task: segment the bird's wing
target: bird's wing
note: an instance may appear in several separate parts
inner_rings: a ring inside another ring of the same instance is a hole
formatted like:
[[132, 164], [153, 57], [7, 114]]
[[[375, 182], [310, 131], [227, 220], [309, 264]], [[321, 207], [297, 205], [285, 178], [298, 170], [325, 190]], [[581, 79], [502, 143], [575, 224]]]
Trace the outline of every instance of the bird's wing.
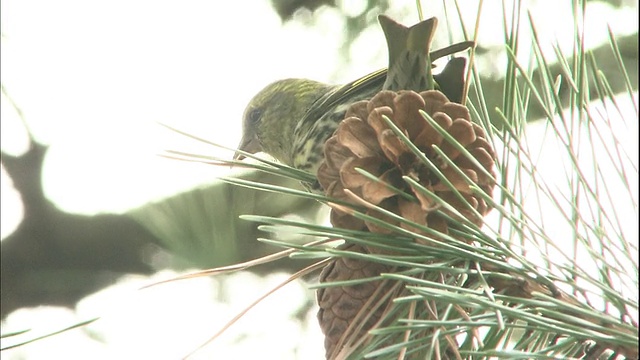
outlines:
[[337, 105], [343, 103], [346, 98], [359, 98], [358, 94], [371, 94], [371, 97], [377, 91], [381, 89], [386, 77], [387, 69], [380, 69], [356, 80], [340, 86], [336, 86], [333, 90], [321, 97], [315, 102], [312, 105], [306, 113], [301, 122], [304, 123], [311, 123], [318, 119]]
[[[358, 93], [364, 94], [369, 93], [373, 96], [376, 90], [381, 90], [387, 75], [387, 69], [383, 68], [344, 85], [336, 87], [313, 103], [303, 118], [301, 123], [311, 123], [314, 121], [309, 119], [318, 119], [326, 113], [330, 109], [343, 102], [344, 99], [349, 97], [358, 98]], [[463, 51], [475, 46], [474, 41], [463, 41], [431, 52], [430, 56], [431, 62], [442, 57]], [[460, 60], [456, 60], [456, 67], [460, 64]], [[444, 80], [441, 76], [439, 80]]]

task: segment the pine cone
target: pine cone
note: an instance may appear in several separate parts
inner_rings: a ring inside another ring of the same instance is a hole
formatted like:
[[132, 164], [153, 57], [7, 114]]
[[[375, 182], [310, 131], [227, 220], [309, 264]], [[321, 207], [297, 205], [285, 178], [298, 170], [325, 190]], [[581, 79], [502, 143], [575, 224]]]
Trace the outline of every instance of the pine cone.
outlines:
[[[482, 224], [482, 218], [490, 209], [482, 197], [473, 194], [468, 183], [439, 156], [431, 146], [436, 145], [469, 178], [487, 194], [491, 194], [494, 185], [493, 180], [449, 142], [422, 117], [419, 110], [423, 110], [464, 147], [487, 172], [493, 175], [494, 153], [483, 130], [471, 121], [468, 109], [462, 105], [450, 102], [442, 92], [430, 90], [419, 94], [412, 91], [381, 91], [369, 101], [360, 101], [351, 105], [335, 133], [324, 145], [325, 158], [318, 171], [318, 179], [328, 196], [351, 203], [356, 202], [345, 190], [373, 205], [381, 207], [416, 223], [448, 234], [448, 225], [436, 211], [438, 203], [411, 186], [402, 176], [409, 177], [449, 204], [467, 219], [478, 225]], [[382, 284], [378, 281], [355, 286], [323, 288], [317, 294], [320, 309], [318, 317], [325, 339], [327, 358], [333, 358], [342, 350], [349, 326], [356, 321], [365, 323], [355, 335], [360, 338], [382, 317], [390, 299], [363, 318], [356, 317], [368, 300], [370, 305], [380, 299], [380, 292], [375, 292]], [[335, 259], [323, 269], [319, 282], [351, 280], [374, 276], [394, 270], [385, 265], [340, 257]], [[383, 233], [390, 233], [387, 229], [351, 216], [344, 207], [334, 206], [331, 212], [331, 223], [337, 227]], [[466, 200], [461, 202], [456, 195], [393, 131], [382, 117], [386, 115], [434, 165]], [[397, 222], [370, 208], [367, 214], [419, 233], [423, 232], [406, 224]], [[377, 248], [346, 243], [342, 248], [363, 253], [381, 252]], [[362, 169], [379, 178], [381, 182], [375, 181], [357, 172], [356, 168]], [[453, 212], [443, 209], [452, 218], [458, 217]], [[478, 213], [469, 209], [470, 204]]]
[[[493, 174], [494, 153], [481, 127], [471, 122], [468, 109], [463, 105], [451, 102], [439, 91], [429, 90], [419, 94], [412, 91], [382, 91], [369, 101], [358, 101], [350, 107], [335, 133], [325, 144], [325, 160], [318, 170], [318, 179], [328, 196], [354, 203], [353, 199], [344, 190], [348, 190], [368, 202], [381, 207], [416, 223], [447, 234], [448, 228], [446, 223], [435, 211], [438, 203], [403, 181], [402, 176], [408, 176], [449, 204], [467, 219], [478, 225], [482, 224], [482, 218], [490, 209], [484, 199], [472, 193], [468, 183], [433, 150], [432, 145], [437, 145], [460, 170], [485, 192], [490, 195], [494, 185], [493, 181], [451, 143], [446, 140], [423, 118], [418, 110], [423, 110], [464, 147], [489, 173]], [[411, 151], [384, 121], [382, 116], [387, 116], [438, 169], [480, 216], [475, 213]], [[331, 212], [331, 223], [337, 227], [385, 233], [390, 232], [372, 223], [359, 220], [351, 216], [341, 208], [334, 207]], [[392, 220], [371, 209], [366, 214], [382, 219], [418, 233], [421, 231], [406, 224]], [[382, 182], [372, 181], [354, 169], [360, 168], [378, 177]], [[456, 218], [455, 214], [447, 212], [449, 216]]]
[[[320, 309], [317, 316], [322, 330], [325, 335], [325, 347], [327, 359], [334, 358], [350, 338], [359, 339], [376, 324], [382, 315], [388, 301], [369, 313], [359, 318], [364, 324], [361, 329], [348, 331], [349, 326], [369, 301], [367, 309], [371, 310], [377, 299], [381, 298], [387, 288], [379, 289], [383, 285], [383, 281], [372, 281], [357, 285], [323, 288], [319, 289], [316, 294]], [[342, 257], [335, 259], [323, 268], [320, 278], [320, 283], [338, 281], [355, 280], [377, 276], [384, 272], [389, 272], [392, 268], [382, 264], [361, 260]], [[346, 244], [338, 247], [342, 250], [364, 253], [368, 253], [365, 247], [354, 244]]]

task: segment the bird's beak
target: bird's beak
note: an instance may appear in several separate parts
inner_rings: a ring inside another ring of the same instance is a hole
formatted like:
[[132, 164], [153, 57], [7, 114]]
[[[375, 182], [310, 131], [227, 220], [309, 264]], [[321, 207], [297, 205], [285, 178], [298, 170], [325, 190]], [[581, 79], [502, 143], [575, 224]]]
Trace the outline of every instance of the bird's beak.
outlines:
[[[260, 144], [258, 140], [255, 136], [243, 136], [243, 137], [238, 147], [239, 150], [253, 154], [260, 152], [262, 149]], [[235, 152], [233, 159], [236, 160], [241, 160], [246, 157], [238, 151]]]

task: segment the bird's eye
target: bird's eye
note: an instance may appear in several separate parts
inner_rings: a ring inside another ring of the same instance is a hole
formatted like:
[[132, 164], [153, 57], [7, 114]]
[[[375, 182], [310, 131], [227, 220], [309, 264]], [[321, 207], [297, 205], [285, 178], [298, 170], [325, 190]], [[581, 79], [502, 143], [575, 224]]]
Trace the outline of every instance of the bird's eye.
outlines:
[[249, 112], [249, 116], [248, 116], [250, 123], [254, 124], [258, 122], [260, 119], [262, 114], [262, 110], [258, 108], [254, 109], [253, 109]]

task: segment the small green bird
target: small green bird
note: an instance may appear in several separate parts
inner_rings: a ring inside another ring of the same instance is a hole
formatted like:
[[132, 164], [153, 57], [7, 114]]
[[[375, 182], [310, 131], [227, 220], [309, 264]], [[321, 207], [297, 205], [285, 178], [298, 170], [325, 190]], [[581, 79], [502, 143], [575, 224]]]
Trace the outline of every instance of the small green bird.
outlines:
[[[382, 89], [423, 91], [434, 88], [434, 78], [439, 83], [445, 79], [452, 94], [447, 94], [452, 101], [460, 101], [462, 90], [464, 68], [466, 63], [462, 57], [449, 62], [441, 74], [432, 77], [430, 60], [473, 47], [473, 42], [462, 42], [429, 54], [429, 50], [437, 23], [436, 17], [428, 19], [408, 28], [381, 14], [379, 19], [387, 40], [389, 52], [389, 67], [372, 73], [350, 83], [336, 86], [305, 79], [287, 79], [277, 81], [267, 86], [252, 98], [245, 111], [243, 122], [243, 135], [238, 149], [248, 153], [266, 152], [282, 163], [315, 174], [323, 158], [323, 146], [327, 139], [333, 134], [349, 106], [355, 102], [371, 98]], [[317, 181], [312, 184], [304, 184], [311, 191], [322, 191]], [[245, 157], [237, 151], [233, 159], [241, 159]]]

